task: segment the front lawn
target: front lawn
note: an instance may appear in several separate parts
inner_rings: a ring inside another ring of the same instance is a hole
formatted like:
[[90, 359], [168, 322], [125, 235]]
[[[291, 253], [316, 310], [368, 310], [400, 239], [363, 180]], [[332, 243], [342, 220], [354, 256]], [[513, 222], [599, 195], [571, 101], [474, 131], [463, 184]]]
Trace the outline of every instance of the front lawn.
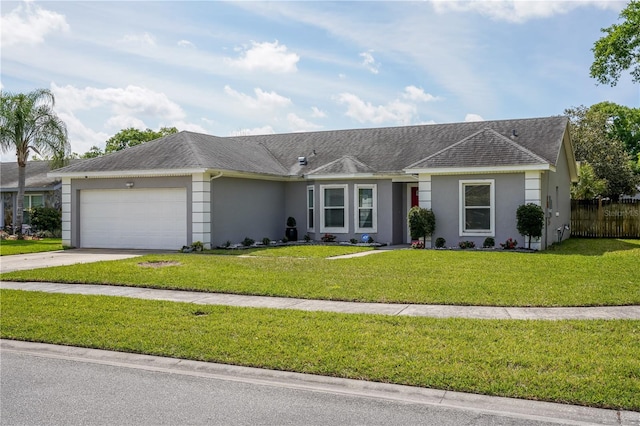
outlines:
[[0, 256], [42, 252], [62, 250], [63, 249], [61, 239], [53, 239], [29, 240], [4, 240], [0, 241]]
[[[640, 304], [640, 240], [585, 240], [573, 239], [552, 250], [538, 253], [517, 253], [500, 251], [398, 250], [350, 259], [333, 260], [301, 255], [300, 249], [292, 250], [294, 257], [268, 257], [269, 253], [288, 253], [279, 249], [267, 249], [247, 257], [186, 254], [153, 255], [125, 260], [13, 272], [0, 275], [1, 280], [44, 281], [125, 285], [227, 293], [370, 302], [510, 306], [587, 306]], [[173, 261], [173, 266], [149, 268], [144, 265]], [[312, 253], [315, 247], [304, 248]]]
[[243, 308], [131, 299], [120, 297], [71, 295], [2, 290], [2, 320], [0, 324], [0, 337], [6, 338], [156, 355], [433, 388], [617, 409], [640, 410], [640, 321], [547, 321], [436, 319]]

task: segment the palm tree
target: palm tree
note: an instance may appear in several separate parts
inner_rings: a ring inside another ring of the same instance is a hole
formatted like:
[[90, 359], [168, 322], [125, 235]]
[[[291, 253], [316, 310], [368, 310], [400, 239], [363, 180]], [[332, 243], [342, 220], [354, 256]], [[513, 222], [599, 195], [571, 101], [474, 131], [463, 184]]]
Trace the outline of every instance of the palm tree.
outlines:
[[18, 164], [18, 191], [16, 203], [16, 215], [14, 227], [20, 237], [22, 232], [25, 180], [25, 172], [28, 158], [31, 150], [42, 157], [49, 156], [53, 162], [58, 164], [69, 156], [70, 150], [65, 123], [59, 119], [53, 110], [55, 99], [53, 93], [46, 89], [38, 89], [26, 94], [14, 94], [0, 91], [0, 148], [4, 153], [15, 150]]

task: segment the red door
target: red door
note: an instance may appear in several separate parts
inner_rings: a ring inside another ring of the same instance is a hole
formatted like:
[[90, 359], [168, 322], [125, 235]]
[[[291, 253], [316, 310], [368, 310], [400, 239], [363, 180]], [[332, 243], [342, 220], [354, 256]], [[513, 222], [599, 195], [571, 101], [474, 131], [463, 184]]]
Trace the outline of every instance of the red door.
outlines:
[[411, 187], [411, 207], [414, 207], [419, 205], [418, 191], [418, 187]]

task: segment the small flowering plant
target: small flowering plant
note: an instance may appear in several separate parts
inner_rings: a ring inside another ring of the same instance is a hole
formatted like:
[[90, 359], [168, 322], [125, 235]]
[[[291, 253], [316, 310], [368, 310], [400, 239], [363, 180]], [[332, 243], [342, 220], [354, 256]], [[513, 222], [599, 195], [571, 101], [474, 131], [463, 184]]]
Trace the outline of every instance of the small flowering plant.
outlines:
[[510, 238], [505, 241], [506, 242], [500, 244], [501, 247], [506, 250], [513, 250], [517, 248], [518, 241], [517, 243], [517, 241], [512, 239], [513, 238]]
[[475, 248], [475, 243], [472, 241], [463, 241], [459, 242], [459, 247], [462, 249], [470, 249]]
[[414, 241], [411, 243], [411, 247], [414, 249], [424, 249], [424, 243], [425, 242], [417, 240], [419, 241]]
[[321, 241], [324, 242], [333, 242], [336, 240], [336, 236], [331, 234], [326, 233], [321, 237]]

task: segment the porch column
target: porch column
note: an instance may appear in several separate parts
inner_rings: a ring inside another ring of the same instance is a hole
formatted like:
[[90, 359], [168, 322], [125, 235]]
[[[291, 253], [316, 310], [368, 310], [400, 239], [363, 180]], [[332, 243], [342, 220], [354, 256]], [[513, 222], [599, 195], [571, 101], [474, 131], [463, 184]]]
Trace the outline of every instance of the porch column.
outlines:
[[[542, 207], [542, 176], [540, 171], [525, 171], [525, 204], [532, 203]], [[541, 250], [541, 242], [540, 238], [531, 239], [531, 249]]]
[[[432, 209], [432, 197], [431, 174], [419, 174], [418, 191], [418, 197], [419, 207], [428, 209]], [[431, 237], [427, 237], [424, 243], [426, 248], [432, 248]]]
[[211, 249], [211, 215], [210, 176], [206, 173], [192, 174], [192, 242], [201, 241], [206, 249]]
[[61, 191], [61, 229], [62, 247], [72, 247], [71, 238], [71, 178], [62, 178]]

